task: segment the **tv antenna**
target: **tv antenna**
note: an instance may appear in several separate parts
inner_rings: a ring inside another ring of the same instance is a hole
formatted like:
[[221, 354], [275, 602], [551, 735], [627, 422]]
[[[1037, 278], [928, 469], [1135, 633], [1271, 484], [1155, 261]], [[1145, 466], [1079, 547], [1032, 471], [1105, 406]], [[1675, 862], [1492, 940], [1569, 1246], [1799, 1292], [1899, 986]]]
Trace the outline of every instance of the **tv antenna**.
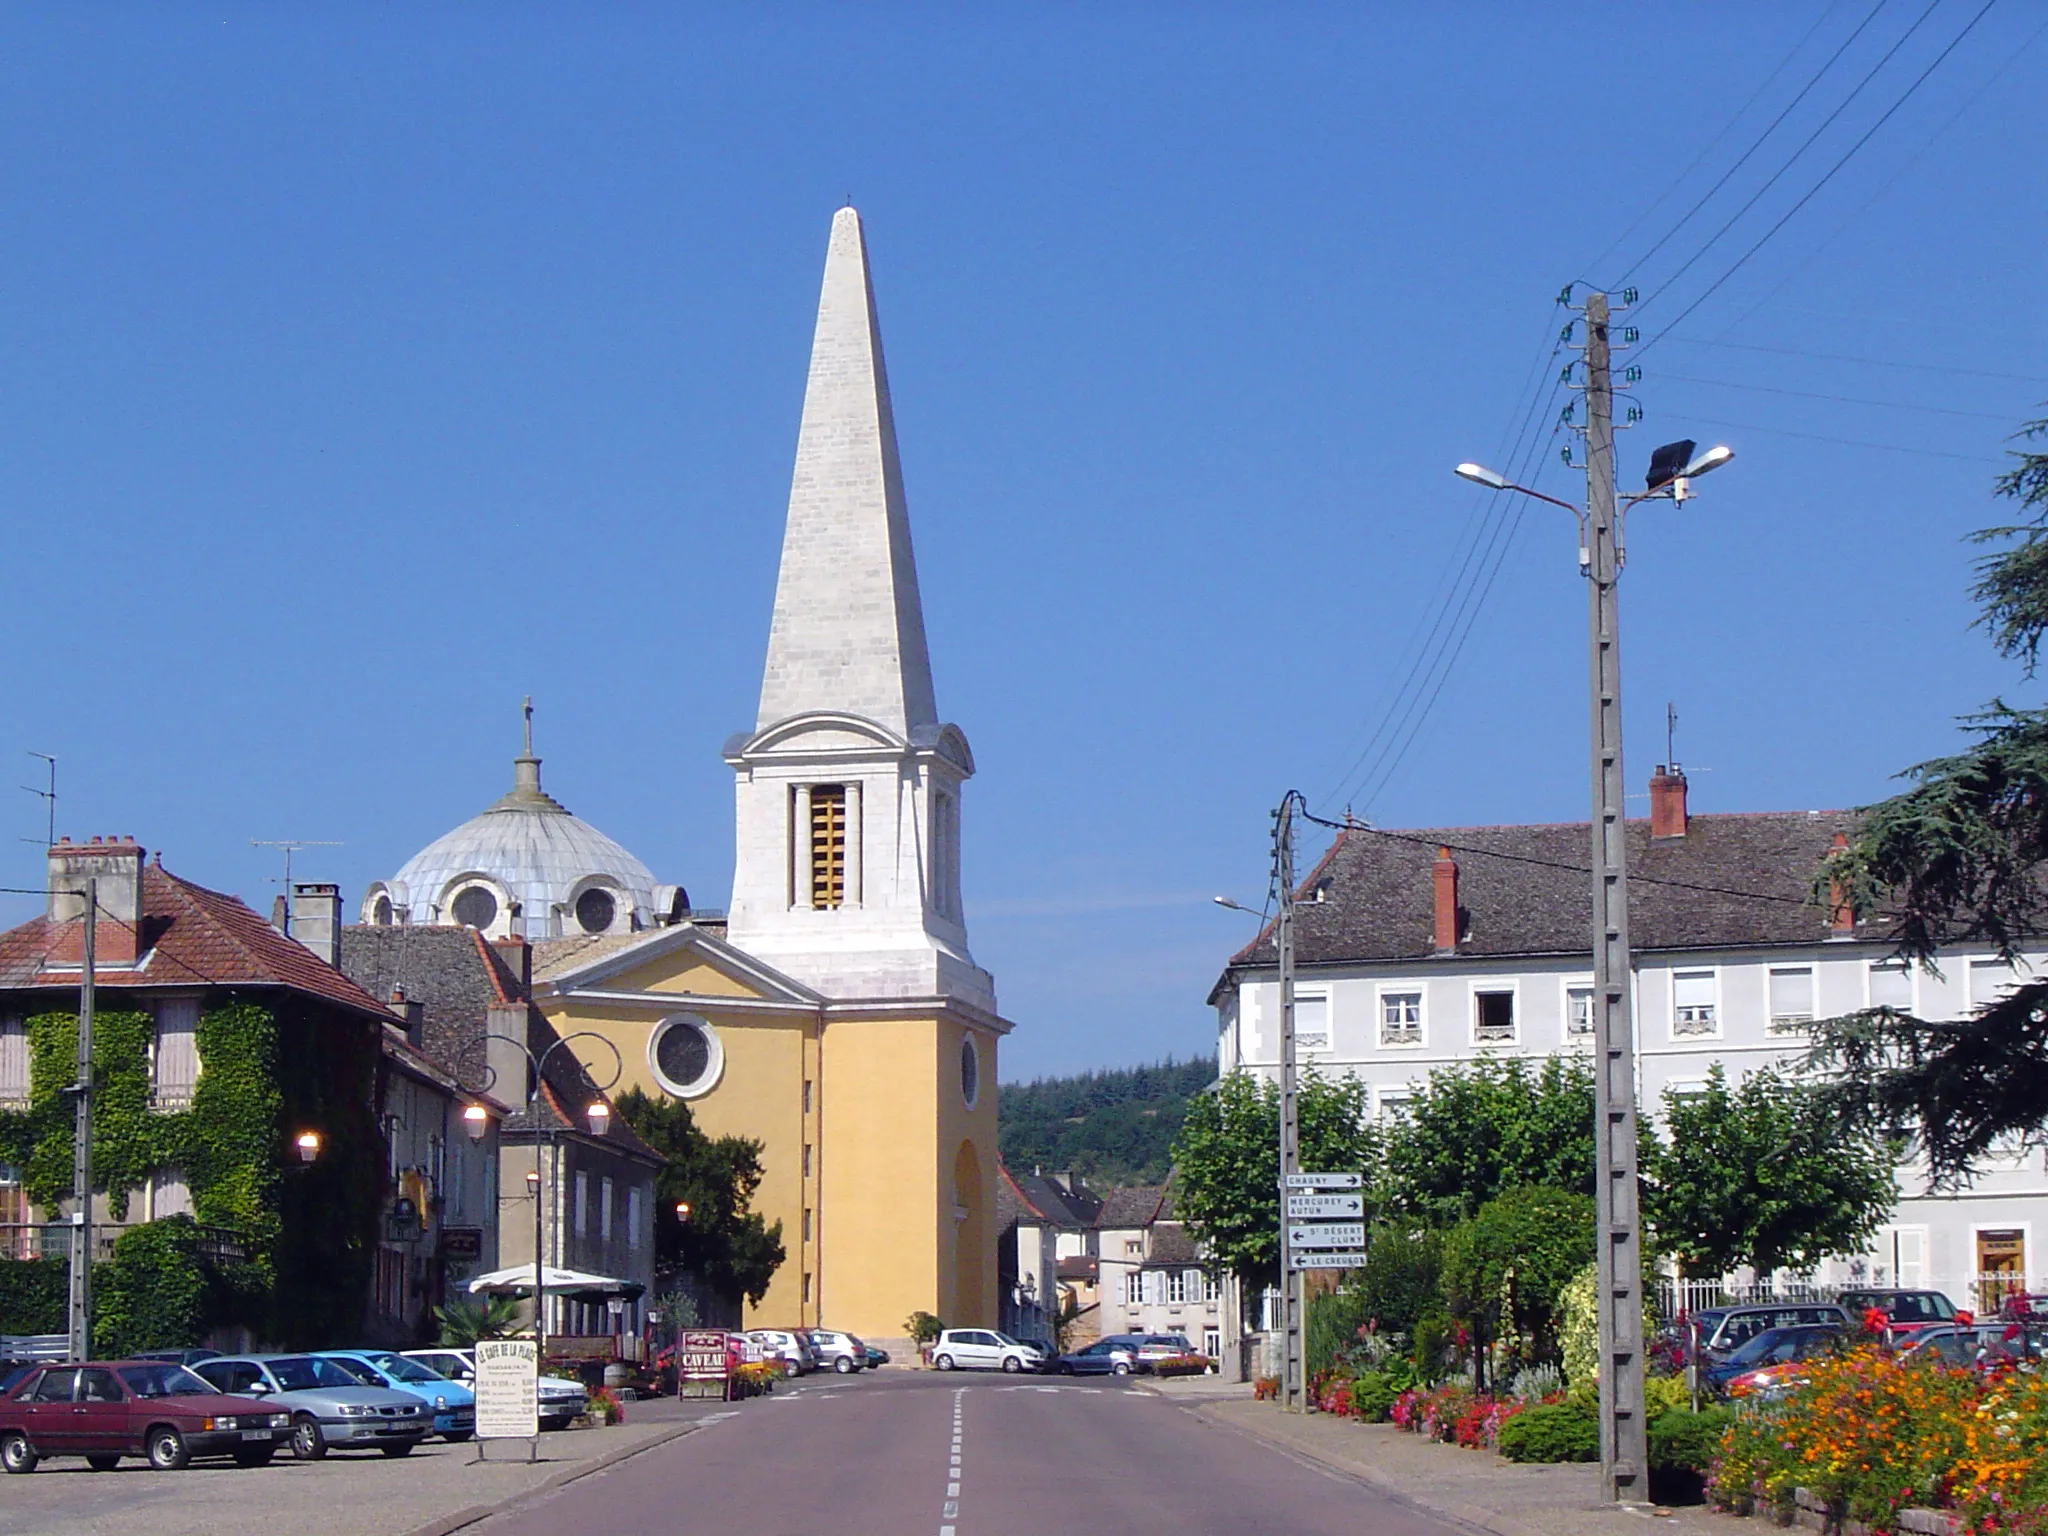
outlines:
[[1666, 715], [1667, 748], [1665, 761], [1669, 771], [1674, 774], [1679, 773], [1680, 767], [1675, 755], [1675, 733], [1678, 716], [1675, 707], [1675, 701], [1668, 701]]
[[250, 839], [250, 846], [274, 848], [282, 851], [283, 859], [282, 881], [285, 903], [283, 932], [290, 937], [290, 902], [292, 887], [292, 858], [294, 853], [307, 848], [344, 846], [340, 840], [265, 839]]
[[[56, 840], [55, 827], [55, 816], [57, 800], [56, 771], [57, 758], [53, 755], [30, 751], [27, 755], [41, 760], [46, 764], [48, 775], [47, 789], [33, 786], [21, 786], [22, 790], [42, 798], [46, 803], [48, 818], [48, 833], [45, 845], [54, 845]], [[22, 838], [23, 841], [35, 841], [31, 838]]]

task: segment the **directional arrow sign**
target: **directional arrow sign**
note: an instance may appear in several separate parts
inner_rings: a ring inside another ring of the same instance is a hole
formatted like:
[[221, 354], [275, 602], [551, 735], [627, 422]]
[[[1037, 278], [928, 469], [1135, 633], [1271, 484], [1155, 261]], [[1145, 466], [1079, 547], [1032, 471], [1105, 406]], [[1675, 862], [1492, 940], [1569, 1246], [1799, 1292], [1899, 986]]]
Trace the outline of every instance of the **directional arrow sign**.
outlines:
[[1288, 1225], [1287, 1230], [1288, 1247], [1295, 1249], [1313, 1248], [1318, 1249], [1357, 1247], [1365, 1243], [1365, 1228], [1363, 1223], [1319, 1223], [1307, 1225]]
[[1341, 1189], [1362, 1189], [1362, 1174], [1355, 1172], [1339, 1173], [1298, 1173], [1286, 1175], [1282, 1185], [1289, 1190]]
[[1285, 1215], [1289, 1220], [1358, 1217], [1363, 1216], [1363, 1199], [1361, 1194], [1291, 1193], [1285, 1199]]
[[1348, 1269], [1365, 1267], [1367, 1256], [1364, 1252], [1324, 1251], [1309, 1252], [1296, 1252], [1291, 1255], [1291, 1267], [1296, 1270]]

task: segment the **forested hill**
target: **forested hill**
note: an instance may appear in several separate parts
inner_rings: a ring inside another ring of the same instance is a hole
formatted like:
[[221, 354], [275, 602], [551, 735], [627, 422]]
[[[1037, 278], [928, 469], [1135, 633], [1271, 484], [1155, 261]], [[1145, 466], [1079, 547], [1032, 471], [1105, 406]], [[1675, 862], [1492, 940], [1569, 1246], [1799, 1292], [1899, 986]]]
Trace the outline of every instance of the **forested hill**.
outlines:
[[1161, 1063], [1004, 1085], [1000, 1092], [1000, 1150], [1014, 1173], [1078, 1171], [1099, 1185], [1160, 1182], [1169, 1170], [1171, 1145], [1181, 1125], [1189, 1099], [1216, 1080], [1214, 1060], [1168, 1061]]

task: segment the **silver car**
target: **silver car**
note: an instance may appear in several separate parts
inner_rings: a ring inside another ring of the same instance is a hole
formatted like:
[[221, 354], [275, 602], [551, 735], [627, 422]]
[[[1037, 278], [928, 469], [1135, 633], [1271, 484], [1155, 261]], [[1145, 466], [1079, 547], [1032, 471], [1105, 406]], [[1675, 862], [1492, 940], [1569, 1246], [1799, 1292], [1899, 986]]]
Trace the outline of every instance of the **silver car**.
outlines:
[[432, 1413], [417, 1395], [362, 1385], [332, 1361], [313, 1356], [265, 1354], [219, 1357], [187, 1367], [221, 1391], [274, 1403], [291, 1414], [290, 1446], [295, 1459], [316, 1461], [332, 1449], [377, 1449], [388, 1457], [405, 1457], [432, 1429]]
[[[588, 1391], [581, 1382], [565, 1377], [542, 1374], [537, 1379], [538, 1415], [542, 1429], [562, 1429], [589, 1409]], [[475, 1353], [473, 1348], [445, 1347], [405, 1351], [404, 1356], [450, 1379], [473, 1387], [475, 1379]]]
[[805, 1330], [820, 1369], [829, 1368], [841, 1374], [857, 1372], [865, 1366], [867, 1357], [864, 1343], [857, 1337], [842, 1331], [816, 1327]]

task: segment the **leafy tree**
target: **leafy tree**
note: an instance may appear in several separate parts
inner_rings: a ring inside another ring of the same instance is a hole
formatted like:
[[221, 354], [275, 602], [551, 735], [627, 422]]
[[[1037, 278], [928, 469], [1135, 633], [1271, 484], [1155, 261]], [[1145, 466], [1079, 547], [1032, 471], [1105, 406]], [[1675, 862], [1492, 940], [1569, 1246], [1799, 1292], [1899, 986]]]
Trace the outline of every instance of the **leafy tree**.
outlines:
[[1525, 1352], [1533, 1358], [1554, 1358], [1555, 1323], [1566, 1287], [1583, 1269], [1595, 1251], [1595, 1208], [1590, 1195], [1553, 1188], [1520, 1186], [1495, 1197], [1444, 1236], [1442, 1248], [1442, 1285], [1452, 1312], [1471, 1321], [1482, 1340], [1510, 1331], [1526, 1342]]
[[482, 1340], [506, 1337], [512, 1330], [519, 1315], [519, 1303], [514, 1297], [492, 1295], [473, 1299], [458, 1297], [435, 1309], [435, 1316], [440, 1325], [439, 1344], [451, 1347], [469, 1347]]
[[[1176, 1208], [1194, 1236], [1224, 1269], [1241, 1279], [1247, 1301], [1279, 1278], [1279, 1090], [1276, 1082], [1237, 1071], [1191, 1103], [1173, 1150]], [[1354, 1077], [1331, 1080], [1304, 1074], [1297, 1095], [1300, 1165], [1318, 1171], [1371, 1171], [1377, 1165], [1378, 1139], [1371, 1121], [1367, 1091]]]
[[1717, 1063], [1703, 1092], [1681, 1096], [1666, 1090], [1662, 1119], [1669, 1140], [1652, 1142], [1644, 1165], [1646, 1207], [1660, 1250], [1675, 1257], [1688, 1274], [1717, 1276], [1746, 1265], [1762, 1276], [1782, 1267], [1807, 1272], [1829, 1255], [1861, 1251], [1896, 1201], [1895, 1160], [1889, 1147], [1866, 1131], [1845, 1134], [1817, 1088], [1767, 1068], [1750, 1074], [1732, 1088]]
[[[1831, 903], [1846, 901], [1860, 920], [1881, 922], [1903, 955], [1932, 969], [1943, 944], [1987, 941], [2009, 960], [2043, 922], [2041, 866], [2048, 854], [2048, 710], [1994, 702], [1960, 722], [1974, 739], [1965, 751], [1906, 770], [1914, 787], [1866, 810], [1856, 837], [1823, 865], [1815, 893]], [[2048, 1123], [2048, 983], [2030, 981], [1965, 1021], [1929, 1021], [1890, 1009], [1875, 1009], [1818, 1024], [1808, 1063], [1830, 1076], [1827, 1102], [1848, 1126], [1867, 1132], [1912, 1127], [1938, 1187], [1964, 1182], [1991, 1144], [2013, 1134], [2037, 1138]], [[1995, 648], [2033, 679], [2048, 626], [2048, 452], [2028, 447], [1995, 487], [2023, 510], [2019, 521], [1978, 531], [1975, 541], [2001, 547], [1978, 562], [1973, 596]], [[2018, 436], [2026, 443], [2048, 441], [2048, 419], [2027, 424]]]
[[[710, 1138], [697, 1127], [686, 1101], [648, 1095], [635, 1087], [615, 1100], [619, 1115], [666, 1161], [656, 1177], [655, 1244], [657, 1269], [689, 1268], [726, 1298], [759, 1302], [786, 1255], [780, 1220], [771, 1225], [749, 1208], [763, 1177], [761, 1141], [737, 1136]], [[679, 1202], [690, 1208], [687, 1222], [677, 1214]]]
[[1386, 1139], [1386, 1202], [1389, 1209], [1449, 1222], [1475, 1214], [1481, 1206], [1510, 1188], [1532, 1186], [1591, 1194], [1595, 1184], [1594, 1087], [1590, 1066], [1581, 1060], [1553, 1056], [1536, 1065], [1520, 1059], [1488, 1059], [1436, 1069], [1403, 1109], [1401, 1130]]

